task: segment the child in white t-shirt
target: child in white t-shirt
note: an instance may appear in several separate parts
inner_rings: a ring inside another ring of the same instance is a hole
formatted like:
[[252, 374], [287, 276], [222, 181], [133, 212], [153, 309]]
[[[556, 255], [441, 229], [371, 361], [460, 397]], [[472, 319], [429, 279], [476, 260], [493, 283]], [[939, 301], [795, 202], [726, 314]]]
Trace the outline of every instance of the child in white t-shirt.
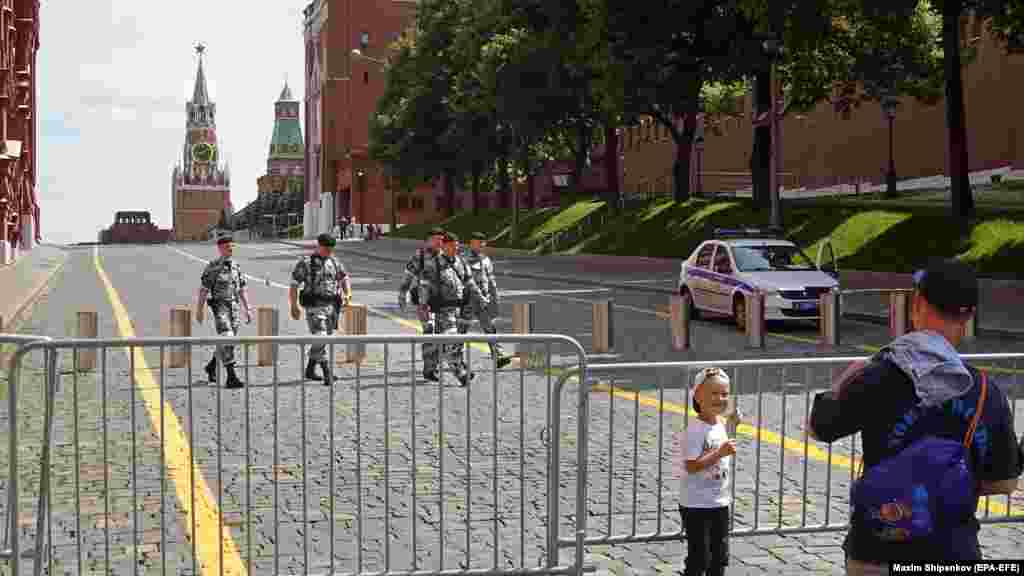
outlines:
[[[684, 571], [685, 576], [722, 575], [729, 562], [728, 539], [731, 460], [735, 452], [735, 441], [728, 436], [724, 414], [729, 406], [730, 381], [727, 374], [719, 368], [706, 368], [699, 372], [694, 381], [692, 400], [697, 417], [691, 417], [681, 442], [679, 459], [682, 463], [681, 510], [688, 548]], [[739, 416], [733, 411], [728, 423], [733, 429]]]

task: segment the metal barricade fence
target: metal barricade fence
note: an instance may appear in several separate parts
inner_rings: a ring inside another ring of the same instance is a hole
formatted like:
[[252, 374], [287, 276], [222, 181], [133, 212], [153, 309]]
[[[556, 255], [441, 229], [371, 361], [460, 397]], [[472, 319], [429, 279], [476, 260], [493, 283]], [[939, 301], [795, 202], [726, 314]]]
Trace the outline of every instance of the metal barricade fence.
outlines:
[[[6, 394], [8, 400], [5, 414], [7, 441], [6, 466], [0, 465], [0, 469], [7, 468], [7, 499], [2, 503], [4, 523], [4, 542], [7, 542], [12, 526], [16, 525], [16, 505], [12, 498], [12, 487], [16, 491], [19, 479], [13, 472], [19, 468], [18, 461], [21, 454], [19, 438], [19, 434], [24, 434], [32, 440], [37, 440], [36, 445], [43, 446], [42, 438], [33, 438], [33, 433], [41, 433], [43, 422], [38, 422], [39, 428], [35, 430], [24, 427], [20, 429], [16, 426], [19, 391], [14, 372], [21, 369], [20, 363], [15, 363], [15, 356], [21, 348], [34, 342], [51, 341], [49, 337], [30, 335], [0, 333], [0, 387]], [[0, 551], [0, 560], [10, 559], [11, 554], [9, 547], [5, 545]], [[36, 402], [43, 398], [34, 398]]]
[[[585, 499], [577, 507], [593, 520], [584, 537], [584, 545], [668, 542], [683, 536], [678, 508], [683, 463], [678, 457], [680, 434], [694, 415], [688, 393], [699, 368], [718, 366], [730, 375], [732, 400], [743, 412], [743, 422], [731, 436], [737, 439], [737, 453], [731, 462], [731, 536], [747, 536], [844, 531], [849, 527], [847, 495], [860, 460], [858, 435], [829, 444], [807, 439], [802, 431], [815, 392], [829, 387], [856, 357], [682, 362], [587, 364], [587, 388], [592, 391], [588, 412], [587, 460], [580, 460], [579, 477], [588, 477]], [[1018, 414], [1016, 407], [1022, 400], [1024, 354], [975, 354], [963, 358], [988, 371], [992, 381], [1000, 384], [1010, 397], [1017, 430], [1024, 430], [1024, 410]], [[1018, 491], [1015, 496], [983, 497], [980, 522], [1024, 522], [1024, 499]], [[561, 532], [558, 546], [577, 547], [578, 535], [567, 536]], [[673, 385], [651, 375], [663, 370], [676, 374]], [[557, 385], [579, 378], [577, 372], [562, 374]]]
[[[9, 485], [8, 561], [12, 574], [20, 574], [21, 559], [30, 559], [34, 574], [136, 573], [215, 574], [346, 573], [387, 576], [580, 574], [583, 541], [572, 559], [561, 562], [555, 516], [569, 522], [582, 537], [586, 516], [575, 509], [586, 475], [567, 487], [560, 467], [562, 442], [546, 442], [562, 433], [585, 439], [587, 392], [578, 386], [576, 402], [559, 400], [556, 375], [586, 369], [586, 356], [578, 341], [562, 335], [466, 335], [375, 335], [311, 337], [79, 339], [29, 343], [15, 353], [11, 363], [16, 369], [34, 350], [46, 353], [44, 429], [38, 484], [21, 488], [14, 480]], [[437, 383], [420, 378], [419, 344], [451, 346], [470, 342], [468, 357], [477, 378], [463, 388], [449, 372]], [[225, 389], [223, 367], [216, 386], [205, 385], [203, 348], [234, 344], [245, 389]], [[306, 346], [325, 343], [337, 381], [329, 387], [305, 379]], [[486, 343], [525, 346], [524, 362], [499, 370], [487, 353]], [[249, 349], [264, 343], [280, 348], [272, 366], [256, 367]], [[348, 346], [366, 346], [366, 355], [348, 364], [335, 359]], [[97, 366], [82, 370], [77, 359], [84, 350], [97, 350]], [[185, 350], [184, 368], [168, 368], [168, 351]], [[17, 502], [35, 488], [39, 504], [31, 511]], [[17, 518], [35, 517], [35, 531], [21, 530]], [[569, 466], [586, 459], [585, 443], [580, 442]], [[12, 431], [19, 427], [16, 408], [10, 413]], [[12, 458], [11, 480], [21, 472]], [[558, 425], [575, 418], [577, 429]]]

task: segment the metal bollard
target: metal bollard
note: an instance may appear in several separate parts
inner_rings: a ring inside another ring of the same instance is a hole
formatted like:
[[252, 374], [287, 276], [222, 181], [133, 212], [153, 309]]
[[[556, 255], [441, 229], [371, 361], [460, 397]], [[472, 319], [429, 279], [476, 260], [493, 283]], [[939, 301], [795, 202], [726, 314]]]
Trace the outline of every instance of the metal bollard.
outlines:
[[[513, 304], [513, 334], [529, 334], [533, 332], [534, 320], [533, 312], [534, 312], [533, 302], [518, 302]], [[514, 356], [519, 358], [521, 361], [525, 361], [529, 355], [528, 344], [521, 343], [516, 345], [516, 351]]]
[[841, 318], [840, 301], [840, 292], [833, 289], [820, 295], [819, 300], [820, 330], [821, 342], [825, 345], [834, 347], [839, 345], [840, 341], [840, 322]]
[[[76, 338], [97, 338], [98, 332], [98, 316], [96, 311], [79, 311], [77, 315]], [[96, 363], [97, 353], [96, 349], [80, 349], [76, 351], [76, 364], [78, 372], [84, 372], [96, 370]]]
[[[350, 304], [344, 308], [344, 331], [346, 335], [365, 335], [367, 332], [367, 309], [366, 305], [358, 304]], [[366, 355], [366, 343], [346, 344], [345, 361], [359, 363], [363, 361]]]
[[889, 321], [890, 337], [896, 338], [912, 331], [910, 313], [912, 292], [905, 290], [897, 290], [890, 293], [889, 312]]
[[[182, 307], [175, 307], [170, 310], [169, 317], [169, 326], [168, 335], [173, 338], [178, 337], [191, 337], [191, 309], [186, 306]], [[189, 365], [191, 356], [189, 346], [172, 346], [169, 351], [168, 364], [168, 368], [182, 368]]]
[[689, 294], [685, 295], [674, 295], [671, 297], [670, 310], [670, 321], [672, 333], [673, 349], [677, 351], [690, 350], [690, 342], [691, 302]]
[[765, 316], [764, 309], [765, 295], [762, 291], [755, 291], [747, 295], [747, 305], [746, 309], [747, 321], [746, 327], [750, 346], [756, 348], [765, 348]]
[[609, 353], [614, 346], [613, 305], [613, 301], [609, 299], [593, 302], [592, 341], [593, 353]]
[[[259, 336], [275, 336], [279, 335], [279, 309], [272, 307], [259, 307], [257, 311], [257, 332]], [[278, 352], [278, 345], [270, 343], [260, 343], [257, 349], [257, 366], [271, 366], [277, 362]]]

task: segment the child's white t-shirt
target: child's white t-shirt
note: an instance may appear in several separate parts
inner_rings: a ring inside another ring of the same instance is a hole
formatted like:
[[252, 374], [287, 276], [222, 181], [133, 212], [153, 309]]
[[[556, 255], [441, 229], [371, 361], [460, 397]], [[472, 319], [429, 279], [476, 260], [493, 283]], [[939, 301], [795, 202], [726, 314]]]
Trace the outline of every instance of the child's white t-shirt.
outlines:
[[713, 464], [693, 474], [686, 471], [685, 461], [698, 459], [704, 454], [715, 451], [729, 439], [724, 424], [720, 421], [713, 425], [709, 424], [698, 418], [692, 418], [684, 434], [682, 450], [683, 454], [682, 470], [681, 505], [690, 508], [713, 508], [729, 506], [731, 502], [730, 489], [731, 456], [723, 457]]

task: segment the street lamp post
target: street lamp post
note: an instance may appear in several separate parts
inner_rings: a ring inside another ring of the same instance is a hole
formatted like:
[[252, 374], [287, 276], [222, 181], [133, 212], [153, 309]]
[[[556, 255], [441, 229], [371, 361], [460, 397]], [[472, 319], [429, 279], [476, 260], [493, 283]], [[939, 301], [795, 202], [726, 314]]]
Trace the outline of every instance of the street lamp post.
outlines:
[[886, 176], [886, 195], [890, 197], [896, 195], [896, 175], [894, 157], [894, 119], [896, 114], [897, 102], [896, 98], [887, 97], [883, 102], [883, 109], [888, 121], [889, 142], [888, 161], [888, 168]]

